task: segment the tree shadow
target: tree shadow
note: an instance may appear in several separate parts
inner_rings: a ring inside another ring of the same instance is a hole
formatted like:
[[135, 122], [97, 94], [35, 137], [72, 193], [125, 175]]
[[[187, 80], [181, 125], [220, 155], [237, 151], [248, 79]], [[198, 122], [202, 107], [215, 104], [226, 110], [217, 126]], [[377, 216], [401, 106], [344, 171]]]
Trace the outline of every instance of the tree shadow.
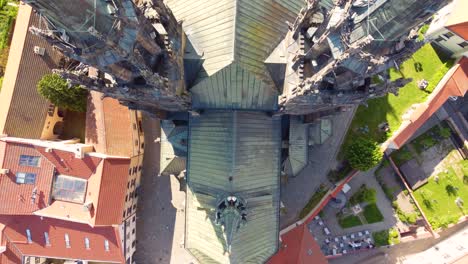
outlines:
[[451, 196], [455, 196], [457, 195], [458, 189], [452, 185], [451, 184], [447, 184], [445, 188], [448, 195]]

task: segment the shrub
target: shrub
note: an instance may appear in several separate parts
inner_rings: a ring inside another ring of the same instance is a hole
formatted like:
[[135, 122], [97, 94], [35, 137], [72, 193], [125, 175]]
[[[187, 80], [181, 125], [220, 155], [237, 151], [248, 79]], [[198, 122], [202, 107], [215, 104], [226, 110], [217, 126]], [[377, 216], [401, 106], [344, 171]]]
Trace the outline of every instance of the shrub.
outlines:
[[65, 80], [56, 74], [48, 74], [44, 75], [37, 85], [38, 92], [45, 98], [47, 99], [55, 105], [61, 107], [74, 111], [81, 112], [86, 112], [87, 98], [88, 91], [80, 86], [72, 86], [70, 87], [66, 80]]
[[312, 196], [308, 202], [302, 210], [299, 215], [300, 220], [301, 219], [308, 215], [318, 204], [322, 199], [328, 191], [328, 187], [327, 189], [324, 185], [320, 185], [318, 189]]
[[330, 170], [327, 176], [330, 182], [335, 183], [336, 183], [345, 178], [347, 177], [352, 170], [352, 168], [346, 162], [340, 169], [336, 170]]
[[360, 203], [365, 202], [372, 203], [376, 203], [377, 200], [376, 195], [376, 190], [374, 189], [368, 189], [364, 183], [359, 189], [359, 190], [352, 195], [349, 200], [350, 204], [354, 205]]
[[374, 167], [382, 160], [383, 154], [378, 144], [375, 142], [363, 137], [358, 137], [349, 145], [347, 147], [345, 151], [345, 156], [349, 163], [352, 168], [363, 171], [366, 171]]
[[400, 243], [398, 230], [396, 228], [392, 228], [390, 229], [371, 233], [373, 237], [376, 245], [379, 246], [392, 245]]

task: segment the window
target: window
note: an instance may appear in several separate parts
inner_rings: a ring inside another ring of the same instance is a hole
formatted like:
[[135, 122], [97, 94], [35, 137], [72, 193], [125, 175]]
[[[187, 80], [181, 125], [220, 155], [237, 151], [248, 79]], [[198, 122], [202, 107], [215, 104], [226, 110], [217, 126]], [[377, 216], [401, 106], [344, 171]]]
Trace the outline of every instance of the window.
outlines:
[[133, 124], [133, 129], [136, 130], [137, 128], [136, 124], [134, 122]]
[[108, 251], [109, 251], [109, 241], [107, 240], [104, 241], [105, 250]]
[[133, 216], [132, 221], [133, 222], [135, 222], [136, 218], [137, 217]]
[[31, 173], [17, 172], [16, 175], [16, 183], [21, 184], [35, 184], [36, 176], [36, 174], [35, 173]]
[[465, 41], [463, 42], [457, 44], [462, 48], [466, 48], [464, 47], [468, 46], [468, 42]]
[[455, 35], [451, 32], [448, 32], [442, 35], [448, 39], [453, 36]]
[[441, 42], [445, 40], [443, 37], [440, 36], [434, 40], [437, 42]]
[[24, 166], [39, 167], [40, 157], [38, 156], [20, 155], [19, 164], [20, 166]]
[[32, 239], [30, 229], [26, 229], [26, 231], [27, 239], [28, 243], [32, 243]]
[[67, 176], [63, 175], [58, 175], [54, 183], [52, 194], [54, 199], [59, 200], [70, 201], [72, 202], [83, 203], [84, 201], [86, 190], [86, 180], [81, 179]]
[[44, 237], [46, 246], [50, 246], [50, 242], [48, 233], [46, 232], [44, 232]]
[[85, 237], [84, 243], [85, 241], [85, 247], [86, 249], [90, 249], [90, 243], [89, 238]]
[[135, 234], [135, 228], [132, 229], [132, 234]]
[[135, 239], [132, 243], [132, 248], [134, 248], [136, 244], [136, 243]]
[[67, 234], [64, 235], [66, 247], [69, 248], [71, 247], [69, 237], [69, 235]]

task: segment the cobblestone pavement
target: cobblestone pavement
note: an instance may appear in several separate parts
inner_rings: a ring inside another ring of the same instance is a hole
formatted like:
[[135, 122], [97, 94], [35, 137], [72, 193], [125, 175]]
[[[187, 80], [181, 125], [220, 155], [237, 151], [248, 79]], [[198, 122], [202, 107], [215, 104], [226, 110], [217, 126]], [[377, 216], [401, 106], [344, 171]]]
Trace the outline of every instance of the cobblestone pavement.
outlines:
[[314, 146], [309, 149], [309, 163], [303, 171], [293, 179], [291, 176], [286, 184], [282, 183], [281, 190], [281, 200], [286, 209], [286, 214], [282, 214], [280, 218], [280, 225], [283, 229], [298, 220], [298, 216], [300, 212], [304, 207], [313, 193], [319, 186], [322, 183], [330, 184], [327, 179], [327, 175], [329, 170], [336, 167], [336, 156], [349, 126], [354, 115], [354, 111], [343, 112], [331, 117], [333, 126], [332, 136], [323, 144], [318, 146]]
[[138, 206], [137, 215], [137, 244], [136, 263], [141, 264], [170, 264], [168, 263], [180, 264], [197, 263], [183, 247], [185, 222], [185, 215], [184, 211], [185, 203], [185, 193], [179, 190], [179, 183], [175, 178], [165, 177], [158, 177], [159, 169], [159, 155], [160, 151], [159, 144], [153, 142], [160, 135], [159, 121], [148, 117], [144, 115], [143, 122], [143, 126], [145, 133], [145, 151], [141, 190]]

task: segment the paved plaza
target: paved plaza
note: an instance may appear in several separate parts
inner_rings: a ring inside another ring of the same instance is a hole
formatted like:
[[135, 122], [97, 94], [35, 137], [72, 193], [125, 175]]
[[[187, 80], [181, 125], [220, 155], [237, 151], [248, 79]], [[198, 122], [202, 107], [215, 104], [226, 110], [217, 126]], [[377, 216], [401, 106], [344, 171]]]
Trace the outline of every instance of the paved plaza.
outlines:
[[185, 193], [179, 190], [179, 182], [173, 177], [158, 176], [159, 170], [159, 143], [153, 142], [160, 135], [159, 120], [154, 119], [144, 116], [143, 125], [145, 132], [145, 151], [142, 180], [142, 191], [139, 197], [137, 225], [137, 263], [153, 264], [184, 264], [197, 263], [183, 247], [185, 222]]

